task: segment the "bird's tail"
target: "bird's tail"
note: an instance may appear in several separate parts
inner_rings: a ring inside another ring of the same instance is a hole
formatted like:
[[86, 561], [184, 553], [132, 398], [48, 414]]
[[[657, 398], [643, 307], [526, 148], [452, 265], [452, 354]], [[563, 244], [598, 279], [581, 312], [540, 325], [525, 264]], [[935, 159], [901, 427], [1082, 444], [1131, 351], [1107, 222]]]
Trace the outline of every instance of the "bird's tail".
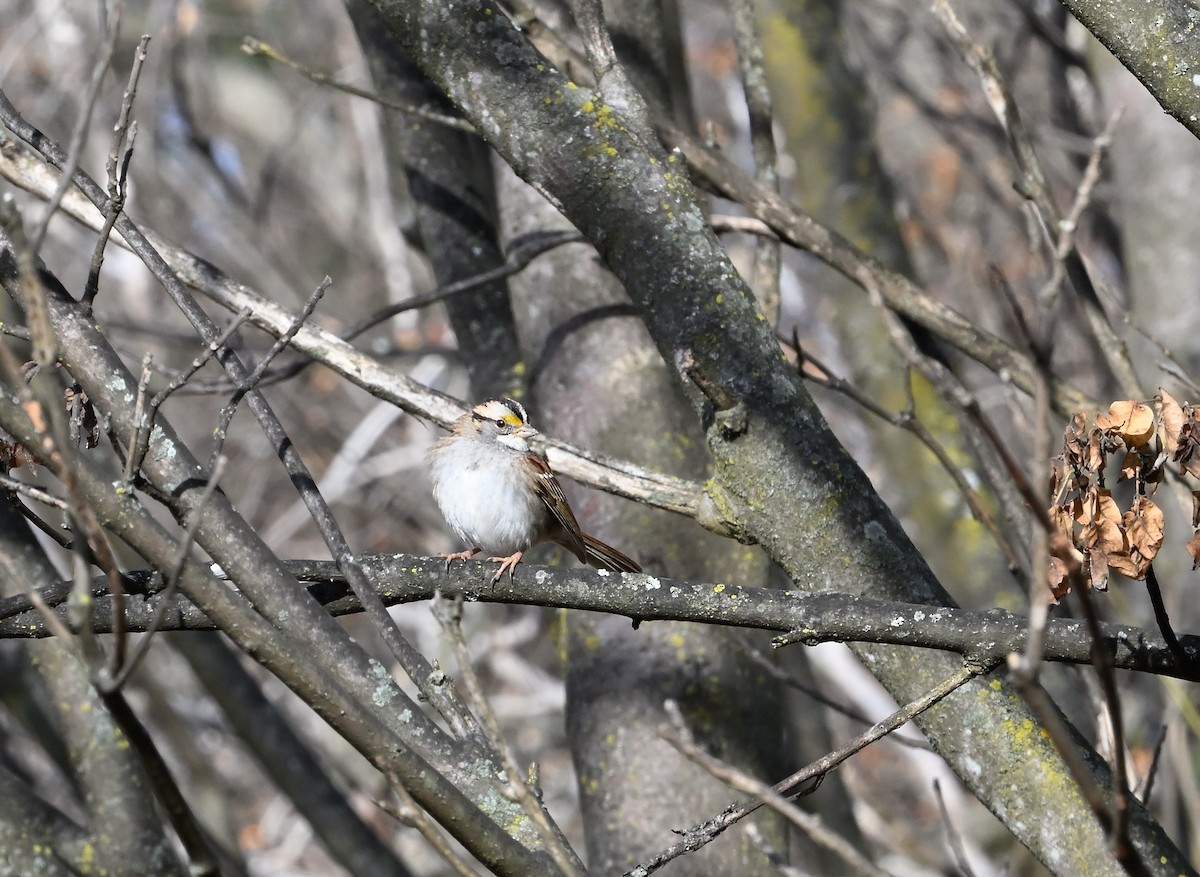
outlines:
[[586, 553], [586, 562], [590, 565], [611, 571], [636, 573], [641, 572], [641, 567], [634, 561], [616, 549], [588, 534], [584, 533], [582, 537]]

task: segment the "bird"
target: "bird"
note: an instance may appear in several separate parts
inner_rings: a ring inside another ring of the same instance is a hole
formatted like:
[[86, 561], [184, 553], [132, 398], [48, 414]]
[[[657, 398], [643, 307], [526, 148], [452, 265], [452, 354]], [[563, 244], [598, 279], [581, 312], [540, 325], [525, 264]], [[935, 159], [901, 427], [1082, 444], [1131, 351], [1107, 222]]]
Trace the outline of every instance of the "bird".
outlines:
[[529, 424], [527, 412], [520, 402], [510, 398], [485, 400], [453, 423], [451, 434], [438, 440], [429, 450], [428, 461], [434, 498], [449, 526], [469, 548], [464, 551], [440, 554], [449, 569], [454, 560], [467, 559], [483, 551], [500, 566], [490, 580], [494, 585], [506, 571], [511, 578], [524, 553], [536, 543], [553, 542], [572, 552], [580, 561], [605, 570], [640, 573], [640, 565], [618, 550], [581, 530], [562, 488], [545, 458], [529, 447], [529, 440], [540, 433]]

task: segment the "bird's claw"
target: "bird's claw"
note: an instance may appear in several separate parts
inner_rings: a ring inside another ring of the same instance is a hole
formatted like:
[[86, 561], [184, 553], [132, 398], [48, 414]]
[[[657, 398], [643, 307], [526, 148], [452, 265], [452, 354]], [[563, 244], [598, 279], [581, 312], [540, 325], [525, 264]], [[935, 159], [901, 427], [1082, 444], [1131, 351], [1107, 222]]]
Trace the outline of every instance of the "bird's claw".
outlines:
[[445, 568], [448, 573], [454, 560], [468, 560], [480, 552], [478, 548], [451, 553], [439, 553], [438, 556], [444, 558], [446, 562]]
[[493, 586], [498, 582], [506, 571], [509, 573], [510, 583], [512, 582], [515, 568], [522, 558], [523, 552], [519, 551], [512, 555], [505, 557], [501, 557], [497, 556], [489, 557], [489, 561], [501, 564], [490, 581]]

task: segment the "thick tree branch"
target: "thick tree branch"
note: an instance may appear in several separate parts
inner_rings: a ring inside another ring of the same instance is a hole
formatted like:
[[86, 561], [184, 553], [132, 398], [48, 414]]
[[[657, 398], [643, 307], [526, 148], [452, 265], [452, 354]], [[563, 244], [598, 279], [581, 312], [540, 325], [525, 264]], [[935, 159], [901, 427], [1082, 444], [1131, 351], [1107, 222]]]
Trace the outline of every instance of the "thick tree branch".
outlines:
[[1167, 0], [1144, 0], [1138, 3], [1113, 3], [1108, 0], [1064, 0], [1063, 5], [1131, 72], [1142, 82], [1164, 109], [1196, 136], [1200, 136], [1200, 94], [1196, 87], [1196, 77], [1200, 72], [1200, 34], [1196, 27], [1194, 6]]
[[[490, 584], [488, 564], [472, 560], [447, 571], [442, 559], [388, 554], [360, 558], [378, 596], [389, 606], [432, 599], [437, 593], [471, 602], [533, 605], [625, 615], [638, 622], [661, 620], [691, 621], [779, 632], [776, 643], [867, 642], [951, 651], [978, 663], [991, 664], [1025, 648], [1027, 618], [1001, 610], [979, 611], [893, 601], [831, 591], [814, 593], [685, 581], [647, 575], [620, 575], [598, 570], [521, 566], [513, 580]], [[1200, 682], [1200, 635], [1178, 636], [1179, 654], [1157, 632], [1127, 625], [1103, 624], [1101, 645], [1116, 669], [1140, 671]], [[330, 561], [292, 561], [287, 566], [329, 612], [338, 616], [362, 610]], [[1094, 657], [1083, 620], [1056, 617], [1048, 623], [1044, 658], [1054, 662], [1090, 664]], [[0, 638], [43, 638], [52, 634], [24, 595], [0, 600]], [[130, 595], [127, 616], [130, 631], [141, 631], [156, 608], [163, 580], [157, 573], [142, 571], [126, 573], [136, 593]], [[160, 630], [212, 630], [213, 622], [184, 598], [174, 599]], [[103, 580], [97, 579], [96, 631], [106, 632], [111, 626], [111, 604], [103, 595]], [[46, 603], [61, 613], [70, 584], [64, 583], [41, 591]]]

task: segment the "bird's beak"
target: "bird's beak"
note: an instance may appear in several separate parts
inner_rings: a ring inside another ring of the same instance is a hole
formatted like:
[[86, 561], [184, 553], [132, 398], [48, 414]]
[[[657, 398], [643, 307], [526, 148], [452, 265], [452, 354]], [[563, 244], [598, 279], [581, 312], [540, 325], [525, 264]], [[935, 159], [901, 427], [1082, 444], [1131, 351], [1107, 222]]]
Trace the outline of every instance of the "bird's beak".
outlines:
[[539, 431], [532, 427], [526, 424], [521, 426], [511, 434], [526, 441], [538, 435]]

